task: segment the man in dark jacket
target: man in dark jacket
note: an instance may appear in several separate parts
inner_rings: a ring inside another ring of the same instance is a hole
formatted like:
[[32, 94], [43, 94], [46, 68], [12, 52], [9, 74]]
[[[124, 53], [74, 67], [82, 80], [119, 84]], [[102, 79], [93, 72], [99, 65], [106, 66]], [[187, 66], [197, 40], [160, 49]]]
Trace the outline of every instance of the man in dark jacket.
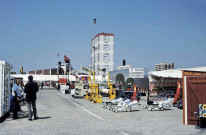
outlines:
[[24, 90], [26, 94], [26, 98], [28, 111], [28, 118], [29, 118], [28, 120], [32, 121], [32, 116], [31, 105], [33, 109], [34, 119], [34, 120], [39, 118], [37, 116], [36, 101], [36, 94], [38, 91], [39, 90], [38, 87], [37, 82], [36, 84], [33, 80], [33, 76], [30, 76], [28, 77], [29, 81], [26, 85]]

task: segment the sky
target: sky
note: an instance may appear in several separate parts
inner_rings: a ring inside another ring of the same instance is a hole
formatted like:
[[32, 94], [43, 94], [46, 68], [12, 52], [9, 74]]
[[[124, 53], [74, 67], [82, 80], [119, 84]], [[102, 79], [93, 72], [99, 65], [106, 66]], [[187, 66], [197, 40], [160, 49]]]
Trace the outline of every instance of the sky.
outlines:
[[114, 34], [114, 69], [122, 64], [122, 60], [126, 58], [126, 63], [135, 68], [148, 68], [155, 71], [155, 64], [162, 62], [175, 63], [175, 68], [185, 68], [206, 66], [206, 0], [100, 0], [12, 0], [0, 0], [0, 60], [6, 61], [14, 66], [12, 71], [19, 73], [20, 67], [23, 66], [25, 71], [52, 68], [57, 66], [59, 52], [59, 60], [63, 61], [63, 55], [68, 56], [71, 60], [72, 67], [75, 69], [80, 69], [80, 65], [87, 67], [91, 59], [91, 40], [94, 35], [94, 28], [93, 19], [96, 18], [97, 22], [95, 25], [95, 33], [97, 34], [102, 32]]

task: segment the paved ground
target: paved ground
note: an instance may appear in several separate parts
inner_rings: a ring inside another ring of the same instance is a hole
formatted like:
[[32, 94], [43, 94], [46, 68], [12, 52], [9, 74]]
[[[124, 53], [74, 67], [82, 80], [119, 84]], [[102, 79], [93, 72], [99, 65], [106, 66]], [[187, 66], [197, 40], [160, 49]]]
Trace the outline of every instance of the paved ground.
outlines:
[[[58, 92], [54, 90], [40, 90], [38, 93], [38, 97], [37, 104], [38, 114], [40, 118], [39, 120], [29, 121], [26, 116], [27, 112], [26, 105], [21, 108], [25, 111], [18, 114], [23, 118], [16, 120], [12, 120], [12, 118], [8, 118], [7, 120], [0, 124], [0, 135], [21, 135], [33, 135], [31, 134], [51, 135], [62, 134], [77, 135], [81, 134], [88, 135], [140, 135], [146, 135], [150, 134], [157, 135], [165, 134], [170, 135], [185, 135], [206, 134], [206, 130], [202, 129], [197, 129], [193, 126], [186, 126], [182, 124], [182, 111], [175, 108], [170, 109], [172, 110], [160, 111], [149, 111], [144, 108], [141, 104], [138, 109], [131, 112], [123, 112], [115, 113], [110, 111], [106, 109], [101, 108], [101, 104], [94, 104], [88, 101], [81, 99], [74, 99], [69, 95], [63, 95]], [[146, 101], [142, 98], [141, 102], [143, 105]]]

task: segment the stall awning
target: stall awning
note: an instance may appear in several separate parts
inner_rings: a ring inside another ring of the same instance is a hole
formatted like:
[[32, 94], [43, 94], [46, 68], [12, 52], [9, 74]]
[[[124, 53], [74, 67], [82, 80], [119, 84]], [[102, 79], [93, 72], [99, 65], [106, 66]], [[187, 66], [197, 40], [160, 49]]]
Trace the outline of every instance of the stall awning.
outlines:
[[151, 76], [161, 77], [166, 78], [182, 78], [182, 73], [181, 69], [168, 69], [170, 70], [156, 71], [150, 71], [149, 74]]

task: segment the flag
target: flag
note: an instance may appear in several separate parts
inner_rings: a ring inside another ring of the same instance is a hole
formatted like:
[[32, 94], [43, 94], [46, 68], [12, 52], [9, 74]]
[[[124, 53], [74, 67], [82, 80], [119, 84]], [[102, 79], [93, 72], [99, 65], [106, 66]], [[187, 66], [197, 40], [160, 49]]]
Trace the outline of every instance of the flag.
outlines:
[[89, 72], [89, 69], [86, 68], [82, 66], [82, 70]]
[[64, 54], [64, 59], [65, 63], [70, 63], [70, 59], [65, 55]]
[[96, 24], [96, 18], [94, 18], [93, 23]]

